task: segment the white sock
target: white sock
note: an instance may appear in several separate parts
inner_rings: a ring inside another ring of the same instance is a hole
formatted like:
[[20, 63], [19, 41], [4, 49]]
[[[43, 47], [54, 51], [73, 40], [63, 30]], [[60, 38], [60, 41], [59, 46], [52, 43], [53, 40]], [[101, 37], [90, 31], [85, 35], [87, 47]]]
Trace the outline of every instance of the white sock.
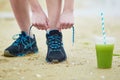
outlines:
[[48, 35], [50, 31], [55, 30], [59, 30], [57, 29], [48, 29], [47, 32]]
[[30, 34], [28, 33], [26, 33], [28, 37], [29, 35], [33, 40], [34, 37], [32, 32], [30, 30]]

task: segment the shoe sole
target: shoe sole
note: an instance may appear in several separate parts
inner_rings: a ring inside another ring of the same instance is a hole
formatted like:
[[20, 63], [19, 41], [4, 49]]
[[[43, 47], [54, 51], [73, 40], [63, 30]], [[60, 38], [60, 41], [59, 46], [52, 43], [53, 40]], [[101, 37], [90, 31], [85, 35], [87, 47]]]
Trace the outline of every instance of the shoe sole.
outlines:
[[50, 63], [59, 63], [67, 60], [67, 57], [65, 57], [61, 60], [55, 59], [49, 60], [47, 57], [46, 60], [49, 64]]
[[21, 55], [16, 55], [18, 56], [12, 55], [9, 51], [5, 50], [7, 51], [4, 51], [4, 56], [7, 57], [21, 57], [33, 54], [37, 54], [38, 52], [39, 51], [29, 52], [25, 53]]

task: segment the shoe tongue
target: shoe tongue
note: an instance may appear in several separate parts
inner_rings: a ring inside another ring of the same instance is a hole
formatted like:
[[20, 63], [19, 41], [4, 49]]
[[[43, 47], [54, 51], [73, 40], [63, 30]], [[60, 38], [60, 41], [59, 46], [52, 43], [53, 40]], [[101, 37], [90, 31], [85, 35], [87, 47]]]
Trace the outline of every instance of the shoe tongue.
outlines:
[[57, 30], [52, 30], [47, 34], [51, 35], [55, 35], [56, 34], [60, 35], [62, 33]]
[[21, 30], [21, 34], [24, 36], [27, 36], [26, 32], [22, 31]]

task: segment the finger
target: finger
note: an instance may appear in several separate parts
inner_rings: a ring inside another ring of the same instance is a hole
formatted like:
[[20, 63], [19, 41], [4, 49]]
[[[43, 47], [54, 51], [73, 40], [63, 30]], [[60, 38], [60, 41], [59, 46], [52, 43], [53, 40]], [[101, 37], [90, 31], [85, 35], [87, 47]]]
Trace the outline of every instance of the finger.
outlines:
[[61, 30], [61, 26], [59, 22], [58, 22], [56, 26], [57, 27], [60, 32]]
[[62, 29], [62, 24], [59, 23], [59, 28]]
[[70, 24], [70, 28], [72, 28], [74, 24], [72, 24], [74, 23]]
[[35, 27], [40, 30], [40, 27], [39, 26]]
[[47, 30], [49, 27], [48, 19], [47, 21], [46, 19], [45, 26]]
[[41, 30], [45, 30], [45, 28], [43, 27], [41, 27]]
[[65, 27], [65, 29], [69, 28], [70, 24], [68, 22]]
[[66, 29], [67, 28], [67, 24], [65, 22], [62, 27], [62, 29]]
[[65, 26], [63, 26], [63, 29], [67, 29], [67, 27]]
[[62, 29], [60, 23], [58, 29], [61, 33], [61, 31]]
[[44, 31], [45, 30], [47, 30], [49, 28], [47, 20], [46, 23], [43, 24]]
[[36, 27], [40, 30], [42, 30], [43, 26], [43, 24], [38, 23]]
[[45, 26], [45, 30], [49, 29], [49, 27], [47, 23]]
[[43, 30], [47, 30], [46, 26], [42, 26], [41, 29]]
[[44, 27], [40, 26], [42, 27], [39, 27], [39, 30], [44, 30]]
[[42, 23], [41, 26], [45, 28], [43, 29], [46, 30], [49, 28], [48, 19]]
[[61, 29], [65, 29], [66, 24], [64, 23], [61, 24]]
[[38, 25], [40, 28], [45, 27], [45, 24], [43, 23], [39, 23]]
[[38, 29], [39, 29], [39, 25], [35, 24], [33, 25]]
[[36, 27], [38, 25], [36, 23], [32, 23], [32, 25]]
[[73, 24], [70, 25], [72, 29], [73, 25]]
[[43, 26], [39, 28], [42, 30], [46, 30], [47, 29]]
[[73, 25], [74, 24], [68, 23], [67, 28], [71, 28]]
[[71, 28], [73, 26], [70, 24], [69, 23], [68, 28]]

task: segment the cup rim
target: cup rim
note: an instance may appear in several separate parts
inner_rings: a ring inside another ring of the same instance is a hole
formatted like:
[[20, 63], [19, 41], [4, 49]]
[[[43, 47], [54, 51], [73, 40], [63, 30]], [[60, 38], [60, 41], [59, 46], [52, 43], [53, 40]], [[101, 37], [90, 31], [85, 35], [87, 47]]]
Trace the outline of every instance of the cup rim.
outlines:
[[[98, 44], [104, 44], [104, 37], [102, 36], [95, 36], [95, 43]], [[106, 39], [106, 44], [114, 44], [115, 42], [115, 37], [107, 36]]]

